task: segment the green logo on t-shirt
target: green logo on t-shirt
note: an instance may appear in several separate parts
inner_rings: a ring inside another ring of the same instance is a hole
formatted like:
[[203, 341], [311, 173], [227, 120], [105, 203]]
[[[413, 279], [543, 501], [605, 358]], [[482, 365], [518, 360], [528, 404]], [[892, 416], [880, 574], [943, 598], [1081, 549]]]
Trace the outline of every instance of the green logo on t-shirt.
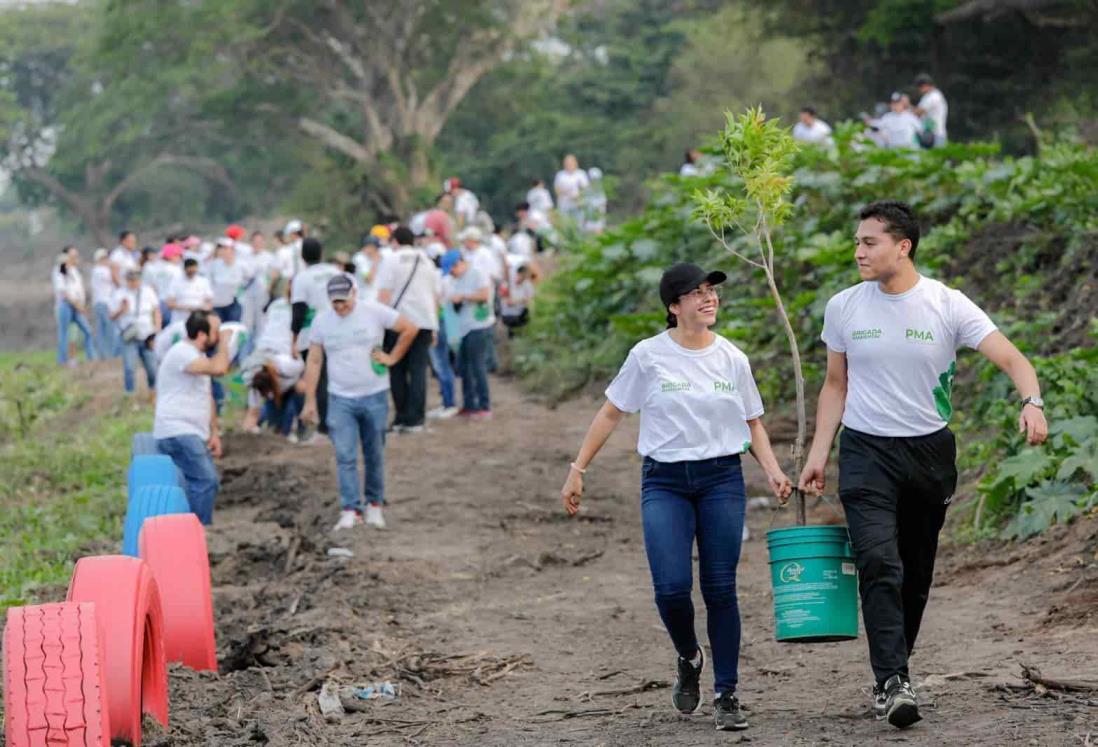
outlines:
[[856, 330], [852, 331], [852, 340], [856, 341], [863, 340], [877, 339], [882, 337], [882, 331], [879, 327], [874, 329]]
[[691, 391], [691, 386], [690, 382], [684, 381], [679, 382], [666, 380], [661, 382], [660, 391], [666, 393], [671, 392]]
[[956, 372], [956, 361], [953, 361], [947, 370], [939, 375], [939, 381], [940, 385], [933, 388], [933, 394], [937, 411], [940, 417], [944, 421], [948, 423], [952, 415], [953, 409], [951, 399], [952, 387]]
[[908, 328], [905, 331], [905, 339], [908, 341], [926, 344], [933, 344], [935, 341], [932, 332], [929, 330], [920, 330]]
[[734, 390], [734, 385], [730, 382], [723, 380], [716, 380], [714, 383], [714, 391], [718, 393], [732, 393]]

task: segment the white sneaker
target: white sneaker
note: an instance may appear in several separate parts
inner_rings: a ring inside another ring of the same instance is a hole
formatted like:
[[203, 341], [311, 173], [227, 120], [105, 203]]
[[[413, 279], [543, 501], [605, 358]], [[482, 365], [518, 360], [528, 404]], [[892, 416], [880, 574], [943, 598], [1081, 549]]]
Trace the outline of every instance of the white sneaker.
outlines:
[[342, 510], [338, 521], [331, 531], [337, 531], [345, 529], [350, 529], [362, 523], [362, 518], [358, 511], [352, 510]]
[[448, 419], [457, 415], [460, 409], [455, 406], [447, 407], [441, 407], [441, 406], [431, 410], [426, 413], [427, 417], [431, 419]]
[[427, 431], [426, 425], [417, 425], [415, 426], [404, 426], [400, 432], [403, 434], [413, 434], [422, 433]]
[[297, 433], [291, 432], [286, 437], [287, 441], [291, 444], [298, 444], [299, 440]]
[[384, 529], [386, 525], [383, 515], [381, 506], [374, 504], [367, 504], [365, 519], [365, 523], [370, 526], [380, 529]]
[[742, 542], [747, 542], [750, 538], [750, 533], [748, 525], [745, 523], [742, 530]]
[[317, 431], [308, 438], [304, 440], [300, 441], [301, 445], [308, 446], [318, 446], [323, 444], [327, 441], [327, 436]]

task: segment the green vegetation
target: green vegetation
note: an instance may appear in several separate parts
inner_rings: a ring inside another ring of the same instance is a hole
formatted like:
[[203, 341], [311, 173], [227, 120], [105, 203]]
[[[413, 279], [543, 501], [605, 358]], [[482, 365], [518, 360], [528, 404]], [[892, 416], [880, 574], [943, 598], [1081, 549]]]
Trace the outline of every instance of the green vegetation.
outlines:
[[119, 541], [126, 502], [125, 478], [133, 433], [150, 428], [149, 408], [137, 408], [120, 397], [106, 411], [87, 413], [90, 392], [66, 370], [57, 367], [49, 353], [36, 354], [0, 356], [0, 504], [5, 508], [0, 514], [0, 610], [36, 599], [39, 587], [65, 586], [75, 560], [91, 543]]
[[[924, 236], [917, 253], [920, 271], [964, 290], [986, 309], [1008, 337], [1033, 359], [1043, 382], [1050, 420], [1060, 429], [1050, 445], [1035, 451], [1049, 458], [1020, 464], [1007, 459], [1027, 452], [1017, 431], [1017, 402], [1008, 379], [971, 351], [960, 355], [953, 426], [970, 435], [987, 429], [986, 438], [963, 438], [962, 465], [981, 482], [982, 508], [972, 520], [973, 536], [984, 536], [1018, 515], [1023, 502], [1038, 501], [1022, 511], [1026, 521], [1009, 525], [1010, 536], [1027, 534], [1037, 524], [1065, 519], [1093, 506], [1096, 486], [1092, 459], [1098, 435], [1092, 420], [1068, 420], [1098, 411], [1098, 369], [1095, 365], [1098, 330], [1091, 321], [1098, 287], [1098, 151], [1070, 141], [1045, 142], [1038, 156], [1006, 157], [992, 144], [953, 145], [932, 151], [909, 153], [858, 148], [856, 125], [837, 127], [835, 151], [807, 147], [797, 155], [791, 214], [774, 241], [775, 254], [792, 259], [777, 266], [777, 280], [801, 345], [808, 391], [818, 391], [826, 358], [819, 337], [825, 301], [836, 292], [859, 281], [852, 259], [852, 236], [857, 209], [873, 199], [900, 197], [910, 202], [924, 219]], [[556, 275], [544, 286], [536, 315], [519, 346], [515, 365], [531, 387], [553, 398], [604, 383], [616, 370], [631, 345], [665, 326], [656, 288], [663, 267], [684, 259], [725, 270], [730, 278], [717, 330], [748, 352], [762, 392], [772, 411], [785, 412], [794, 395], [781, 325], [775, 323], [773, 301], [756, 269], [731, 260], [702, 224], [692, 219], [693, 195], [698, 189], [740, 190], [736, 178], [722, 171], [691, 179], [668, 175], [651, 182], [652, 198], [641, 214], [599, 237], [570, 247]], [[729, 237], [730, 246], [746, 254], [754, 251], [754, 236]], [[1049, 515], [1040, 504], [1054, 490], [1060, 508]]]

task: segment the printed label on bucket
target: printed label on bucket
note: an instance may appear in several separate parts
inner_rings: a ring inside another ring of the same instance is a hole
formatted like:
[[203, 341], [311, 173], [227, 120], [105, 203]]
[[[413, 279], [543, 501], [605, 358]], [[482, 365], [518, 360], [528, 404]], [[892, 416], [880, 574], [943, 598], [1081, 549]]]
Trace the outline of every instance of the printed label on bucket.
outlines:
[[843, 575], [856, 575], [855, 563], [843, 562], [841, 568]]

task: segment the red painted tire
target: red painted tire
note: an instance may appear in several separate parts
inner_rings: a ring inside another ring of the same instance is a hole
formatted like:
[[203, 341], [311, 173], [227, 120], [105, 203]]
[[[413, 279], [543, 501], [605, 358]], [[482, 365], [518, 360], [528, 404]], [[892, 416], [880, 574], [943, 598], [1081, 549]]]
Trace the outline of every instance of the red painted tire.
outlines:
[[210, 572], [204, 529], [196, 515], [188, 513], [151, 517], [144, 521], [139, 540], [139, 556], [150, 566], [159, 588], [164, 616], [164, 642], [166, 661], [179, 662], [195, 670], [217, 670], [217, 661]]
[[126, 555], [84, 557], [77, 562], [69, 587], [68, 601], [95, 602], [99, 623], [104, 633], [103, 656], [111, 737], [129, 742], [135, 747], [140, 747], [142, 710], [168, 726], [168, 700], [167, 675], [163, 643], [163, 616], [159, 592], [151, 570], [144, 561]]
[[5, 743], [9, 747], [65, 746], [70, 747], [109, 747], [108, 713], [102, 661], [102, 631], [97, 623], [94, 604], [86, 603], [64, 603], [10, 608], [3, 639]]

